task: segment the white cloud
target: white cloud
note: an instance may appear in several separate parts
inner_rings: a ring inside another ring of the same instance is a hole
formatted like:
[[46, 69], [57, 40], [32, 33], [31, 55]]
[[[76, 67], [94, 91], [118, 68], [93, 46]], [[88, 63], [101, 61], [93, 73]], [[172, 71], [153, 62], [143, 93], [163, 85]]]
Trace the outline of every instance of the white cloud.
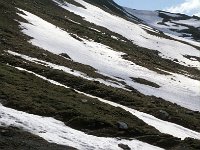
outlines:
[[166, 11], [167, 11], [175, 13], [183, 13], [191, 15], [196, 14], [194, 15], [199, 15], [200, 17], [200, 0], [185, 0], [184, 2], [175, 6], [173, 6], [169, 8], [166, 9]]
[[193, 15], [198, 16], [200, 17], [200, 12]]

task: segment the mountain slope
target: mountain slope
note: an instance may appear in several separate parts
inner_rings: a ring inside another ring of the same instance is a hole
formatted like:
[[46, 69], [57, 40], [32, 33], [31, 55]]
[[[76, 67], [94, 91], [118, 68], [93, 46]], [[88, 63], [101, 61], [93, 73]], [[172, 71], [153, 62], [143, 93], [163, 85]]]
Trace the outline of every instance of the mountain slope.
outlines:
[[[1, 87], [0, 92], [1, 112], [0, 125], [6, 128], [11, 125], [31, 133], [41, 137], [50, 142], [81, 149], [120, 149], [124, 147], [136, 148], [140, 144], [142, 149], [159, 147], [169, 149], [186, 147], [190, 149], [199, 149], [199, 143], [200, 133], [199, 122], [200, 124], [199, 81], [199, 46], [172, 38], [144, 24], [133, 15], [128, 14], [123, 8], [117, 5], [112, 1], [68, 0], [64, 1], [38, 0], [2, 0], [0, 4], [1, 9], [0, 26], [1, 45], [0, 50], [0, 81]], [[102, 144], [106, 137], [110, 137], [107, 145]], [[57, 125], [63, 130], [58, 131], [54, 129]], [[174, 49], [174, 53], [165, 50], [165, 49]], [[91, 138], [92, 144], [85, 138], [81, 137]], [[46, 127], [46, 124], [51, 124], [51, 128]], [[27, 126], [28, 118], [31, 123]], [[133, 137], [140, 141], [132, 140]], [[51, 121], [45, 123], [46, 119]]]
[[[117, 53], [111, 50], [103, 45], [84, 40], [82, 41], [88, 46], [82, 45], [81, 41], [75, 40], [66, 40], [65, 43], [71, 41], [70, 49], [73, 50], [78, 48], [73, 46], [79, 46], [79, 53], [84, 53], [80, 59], [79, 55], [73, 51], [69, 51], [62, 47], [63, 40], [58, 40], [56, 44], [46, 46], [45, 43], [50, 43], [52, 39], [48, 38], [44, 43], [39, 43], [32, 41], [36, 45], [48, 50], [54, 53], [65, 53], [67, 51], [72, 58], [72, 59], [81, 63], [89, 65], [95, 68], [101, 72], [110, 76], [119, 77], [123, 79], [126, 84], [135, 88], [141, 92], [147, 95], [155, 94], [154, 96], [160, 97], [179, 104], [185, 107], [190, 106], [190, 109], [197, 110], [200, 108], [194, 108], [195, 106], [199, 107], [199, 103], [198, 99], [199, 95], [199, 88], [198, 86], [199, 82], [194, 80], [194, 87], [189, 87], [191, 88], [186, 93], [182, 92], [179, 94], [180, 91], [185, 91], [183, 88], [185, 84], [189, 88], [187, 84], [191, 82], [186, 78], [180, 82], [181, 78], [185, 77], [174, 74], [175, 79], [174, 85], [178, 88], [177, 91], [174, 87], [172, 92], [171, 89], [173, 88], [168, 89], [173, 81], [171, 80], [172, 76], [170, 77], [159, 75], [155, 73], [157, 72], [152, 72], [133, 63], [120, 58], [123, 55], [127, 55], [124, 53]], [[150, 49], [158, 50], [160, 51], [159, 55], [165, 58], [171, 59], [181, 64], [186, 65], [193, 65], [198, 68], [199, 66], [199, 61], [189, 60], [183, 56], [195, 56], [199, 57], [199, 51], [193, 47], [179, 42], [166, 39], [161, 39], [155, 36], [148, 34], [137, 25], [126, 21], [122, 19], [111, 15], [97, 8], [83, 2], [81, 4], [88, 8], [88, 10], [84, 9], [85, 8], [71, 6], [69, 3], [67, 7], [63, 6], [65, 8], [73, 12], [77, 12], [78, 14], [83, 16], [89, 21], [110, 29], [114, 32], [118, 33], [132, 40], [136, 43]], [[141, 78], [147, 79], [152, 82], [162, 86], [161, 91], [155, 93], [155, 89], [156, 91], [160, 90], [150, 87], [143, 87], [141, 84], [137, 85], [131, 81], [130, 77], [138, 78], [138, 76], [141, 76], [141, 71], [144, 76]], [[44, 41], [42, 36], [28, 33], [28, 35], [33, 36], [39, 41]], [[89, 12], [94, 10], [97, 12], [91, 16]], [[111, 70], [107, 70], [111, 62], [113, 65]], [[125, 28], [121, 29], [119, 28], [123, 25], [117, 22], [122, 22]], [[190, 97], [190, 105], [185, 101]], [[88, 47], [92, 47], [92, 49], [98, 51], [93, 51], [88, 49]], [[155, 80], [154, 76], [158, 76], [158, 80]], [[39, 18], [37, 18], [37, 22], [41, 22]], [[96, 59], [93, 55], [94, 54], [98, 56]], [[176, 51], [171, 51], [171, 49], [175, 49], [176, 47]], [[26, 28], [30, 28], [27, 26], [22, 24]], [[36, 34], [39, 29], [35, 29]], [[65, 39], [70, 39], [67, 35]], [[56, 50], [58, 49], [62, 50], [60, 52]], [[185, 105], [180, 103], [184, 101]], [[105, 20], [103, 16], [107, 16]], [[132, 34], [128, 34], [128, 33], [132, 31]], [[63, 33], [59, 33], [64, 37]], [[126, 69], [124, 69], [124, 65], [126, 65]], [[193, 91], [190, 95], [189, 91]], [[123, 73], [119, 70], [123, 70], [124, 75]], [[49, 37], [47, 32], [47, 33], [46, 37]], [[33, 17], [28, 16], [28, 18]], [[100, 59], [96, 61], [97, 58]], [[38, 24], [39, 26], [42, 24]], [[171, 93], [169, 97], [169, 93]], [[196, 93], [195, 95], [192, 93]], [[138, 72], [134, 71], [137, 70]]]
[[144, 23], [156, 29], [165, 33], [171, 34], [176, 36], [183, 37], [187, 39], [190, 39], [199, 42], [200, 40], [200, 36], [199, 32], [200, 28], [200, 18], [195, 16], [191, 17], [183, 14], [175, 14], [167, 12], [161, 11], [149, 11], [137, 10], [126, 8], [125, 9], [125, 10], [133, 15], [138, 18], [142, 20], [143, 22]]

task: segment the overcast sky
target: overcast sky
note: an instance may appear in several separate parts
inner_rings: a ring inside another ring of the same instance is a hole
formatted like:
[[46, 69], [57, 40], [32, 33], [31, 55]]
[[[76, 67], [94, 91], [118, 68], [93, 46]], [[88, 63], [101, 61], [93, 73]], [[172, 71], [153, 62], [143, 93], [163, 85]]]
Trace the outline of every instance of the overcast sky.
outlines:
[[164, 10], [177, 13], [183, 13], [191, 15], [195, 14], [200, 16], [200, 0], [114, 0], [114, 1], [123, 6], [124, 6], [136, 9], [145, 10]]

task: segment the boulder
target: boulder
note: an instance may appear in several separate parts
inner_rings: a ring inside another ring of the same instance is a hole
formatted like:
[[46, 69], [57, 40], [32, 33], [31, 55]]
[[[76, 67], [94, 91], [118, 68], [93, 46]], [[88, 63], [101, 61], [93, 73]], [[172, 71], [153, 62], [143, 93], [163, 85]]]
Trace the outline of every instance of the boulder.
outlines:
[[126, 123], [119, 121], [117, 123], [118, 128], [122, 130], [127, 130], [128, 129], [128, 125]]
[[131, 150], [131, 149], [128, 145], [122, 144], [118, 144], [118, 146], [124, 150]]
[[83, 103], [87, 103], [89, 101], [87, 99], [83, 99], [81, 100]]
[[159, 114], [162, 119], [168, 119], [169, 117], [169, 113], [167, 113], [167, 112], [163, 110], [159, 110]]

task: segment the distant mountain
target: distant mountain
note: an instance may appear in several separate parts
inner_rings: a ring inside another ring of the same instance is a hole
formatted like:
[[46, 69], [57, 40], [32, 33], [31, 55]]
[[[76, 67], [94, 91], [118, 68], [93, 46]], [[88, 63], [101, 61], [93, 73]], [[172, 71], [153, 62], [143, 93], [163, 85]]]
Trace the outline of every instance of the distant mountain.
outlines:
[[146, 24], [162, 32], [182, 37], [196, 41], [200, 42], [200, 18], [196, 16], [189, 16], [182, 14], [175, 14], [167, 12], [161, 11], [150, 11], [136, 10], [128, 8], [125, 8], [126, 11], [140, 19]]
[[112, 0], [0, 0], [0, 7], [0, 140], [0, 149], [10, 150], [17, 149], [62, 150], [66, 149], [95, 150], [118, 150], [140, 149], [144, 150], [177, 149], [200, 150], [200, 145], [200, 64], [200, 37], [199, 33], [200, 21], [198, 17], [181, 14], [174, 14], [162, 11], [145, 11], [126, 8], [121, 7]]

